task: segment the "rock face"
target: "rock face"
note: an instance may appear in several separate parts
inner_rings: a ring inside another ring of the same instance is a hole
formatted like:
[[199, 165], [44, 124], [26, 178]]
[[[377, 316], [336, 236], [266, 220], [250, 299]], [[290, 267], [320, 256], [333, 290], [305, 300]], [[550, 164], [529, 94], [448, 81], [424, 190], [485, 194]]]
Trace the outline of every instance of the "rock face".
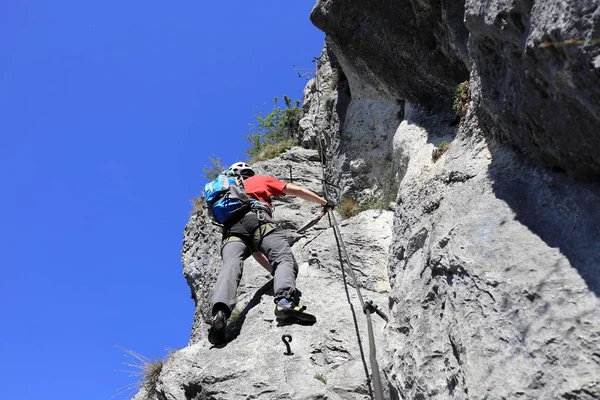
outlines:
[[592, 0], [574, 2], [561, 0], [539, 1], [528, 0], [458, 1], [406, 0], [391, 2], [326, 0], [317, 2], [311, 16], [312, 21], [328, 35], [332, 49], [343, 66], [344, 73], [361, 77], [350, 84], [356, 92], [365, 92], [365, 85], [371, 92], [368, 97], [406, 100], [428, 107], [438, 107], [440, 103], [451, 104], [454, 91], [458, 84], [468, 79], [478, 82], [478, 90], [474, 92], [480, 103], [477, 111], [493, 119], [494, 133], [530, 157], [578, 177], [593, 180], [600, 177], [599, 135], [600, 115], [600, 49], [598, 33], [600, 25], [600, 2]]
[[[206, 339], [210, 294], [219, 269], [219, 234], [200, 209], [185, 226], [182, 262], [197, 307], [189, 346], [172, 354], [164, 366], [151, 399], [372, 399], [365, 318], [348, 268], [352, 268], [363, 294], [390, 315], [389, 324], [373, 316], [378, 357], [387, 399], [600, 399], [600, 152], [600, 79], [600, 1], [469, 0], [465, 2], [418, 0], [388, 2], [323, 0], [316, 3], [310, 19], [328, 35], [315, 75], [305, 89], [302, 147], [256, 166], [259, 171], [322, 192], [320, 157], [326, 159], [325, 178], [329, 195], [354, 200], [363, 212], [339, 223], [352, 262], [343, 268], [333, 231], [325, 218], [305, 234], [288, 234], [300, 266], [298, 282], [306, 306], [320, 319], [314, 326], [278, 325], [274, 320], [270, 276], [253, 261], [247, 260], [236, 309], [239, 315], [228, 331], [230, 342], [223, 348], [210, 347]], [[276, 202], [276, 218], [290, 233], [311, 219], [319, 209], [300, 200], [285, 197]], [[460, 119], [450, 109], [456, 85], [468, 79], [470, 92], [464, 95]], [[293, 355], [283, 355], [282, 334], [291, 334]], [[135, 400], [149, 397], [143, 390]]]
[[[597, 57], [599, 47], [591, 42], [571, 48], [564, 44], [540, 47], [545, 40], [559, 41], [569, 37], [592, 38], [598, 29], [598, 3], [579, 3], [576, 7], [562, 2], [468, 2], [463, 5], [422, 1], [388, 3], [370, 7], [332, 0], [316, 3], [311, 20], [328, 34], [328, 43], [349, 83], [350, 101], [339, 135], [342, 141], [354, 130], [351, 121], [358, 118], [364, 126], [385, 125], [392, 112], [384, 106], [398, 99], [405, 100], [404, 120], [396, 127], [391, 151], [395, 175], [399, 183], [392, 244], [388, 266], [392, 291], [390, 298], [391, 323], [386, 330], [385, 372], [390, 384], [392, 398], [567, 398], [588, 399], [600, 397], [600, 364], [596, 355], [600, 346], [600, 212], [600, 189], [597, 183], [582, 183], [543, 166], [558, 167], [576, 178], [597, 178], [599, 156], [592, 150], [600, 137], [598, 69], [591, 61]], [[466, 116], [457, 127], [439, 104], [442, 99], [419, 94], [425, 90], [443, 97], [446, 76], [462, 79], [459, 59], [470, 72], [471, 94]], [[407, 60], [421, 60], [425, 57], [447, 57], [441, 65], [418, 62], [419, 72], [406, 66]], [[450, 151], [433, 160], [432, 151], [443, 142], [451, 142]], [[449, 16], [463, 13], [466, 23], [448, 26]], [[358, 110], [357, 102], [379, 104], [368, 114]], [[403, 21], [414, 20], [390, 29], [387, 21]], [[363, 170], [360, 162], [350, 162], [350, 170]], [[568, 74], [569, 85], [560, 84], [560, 74]], [[402, 62], [402, 73], [388, 66]], [[376, 137], [370, 129], [362, 129], [362, 135]], [[432, 27], [422, 36], [422, 23]]]
[[400, 188], [394, 226], [394, 241], [389, 267], [392, 288], [391, 303], [392, 322], [386, 331], [388, 347], [386, 372], [402, 398], [565, 398], [590, 399], [599, 397], [600, 366], [596, 356], [600, 343], [600, 293], [598, 241], [600, 237], [599, 191], [531, 165], [497, 142], [486, 140], [478, 129], [480, 122], [470, 113], [459, 130], [450, 150], [434, 163], [431, 158], [430, 133], [437, 131], [435, 118], [414, 108], [398, 129], [394, 144], [407, 152], [406, 172]]
[[[600, 55], [600, 46], [589, 41], [598, 37], [600, 26], [600, 1], [495, 1], [484, 6], [481, 1], [467, 1], [465, 22], [471, 34], [469, 54], [474, 58], [472, 80], [478, 82], [478, 99], [481, 111], [492, 118], [499, 135], [537, 160], [566, 171], [575, 176], [592, 180], [600, 178], [600, 158], [597, 150], [600, 145], [600, 68], [593, 63]], [[570, 39], [582, 44], [569, 43]]]
[[[351, 85], [355, 91], [358, 86], [364, 86], [364, 95], [370, 98], [383, 97], [393, 100], [398, 99], [427, 104], [435, 104], [442, 98], [451, 98], [457, 84], [469, 78], [467, 66], [468, 59], [466, 45], [468, 33], [463, 23], [464, 7], [463, 2], [419, 0], [403, 0], [383, 3], [378, 1], [350, 1], [328, 0], [317, 2], [311, 15], [312, 22], [327, 34], [334, 52], [343, 65], [344, 73], [357, 77]], [[353, 91], [353, 96], [359, 95]]]

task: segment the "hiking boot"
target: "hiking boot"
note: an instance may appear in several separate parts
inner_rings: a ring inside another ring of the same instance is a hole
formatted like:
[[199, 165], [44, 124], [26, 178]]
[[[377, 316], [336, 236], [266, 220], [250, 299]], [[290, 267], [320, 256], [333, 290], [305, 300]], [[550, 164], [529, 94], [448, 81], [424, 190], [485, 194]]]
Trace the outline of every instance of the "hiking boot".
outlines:
[[218, 311], [213, 317], [209, 331], [208, 338], [209, 342], [214, 345], [222, 344], [226, 342], [226, 335], [227, 317], [223, 311]]
[[300, 307], [293, 302], [289, 300], [285, 299], [280, 299], [276, 305], [275, 310], [275, 315], [278, 320], [284, 320], [291, 319], [303, 322], [312, 323], [316, 322], [316, 317], [313, 315], [305, 311], [306, 307], [304, 306]]
[[293, 297], [292, 302], [296, 304], [298, 304], [300, 303], [300, 299], [302, 295], [302, 291], [301, 293], [300, 289], [296, 288], [293, 293]]

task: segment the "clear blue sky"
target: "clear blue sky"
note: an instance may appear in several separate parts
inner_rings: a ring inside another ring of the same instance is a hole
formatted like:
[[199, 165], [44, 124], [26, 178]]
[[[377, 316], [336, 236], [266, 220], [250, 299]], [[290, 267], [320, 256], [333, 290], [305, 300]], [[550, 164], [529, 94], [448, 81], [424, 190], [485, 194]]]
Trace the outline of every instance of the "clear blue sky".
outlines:
[[0, 224], [0, 340], [2, 395], [4, 399], [84, 400], [109, 399], [121, 387], [133, 382], [122, 370], [123, 354], [115, 345], [121, 345], [150, 357], [164, 356], [166, 349], [186, 346], [193, 317], [193, 302], [182, 274], [180, 255], [183, 229], [191, 210], [190, 199], [200, 193], [203, 183], [202, 168], [214, 152], [230, 164], [244, 154], [244, 136], [259, 106], [284, 93], [299, 99], [306, 81], [297, 77], [293, 66], [313, 67], [312, 58], [320, 53], [325, 35], [309, 23], [312, 1], [207, 2], [199, 1], [86, 1], [76, 0], [6, 1], [0, 2]]

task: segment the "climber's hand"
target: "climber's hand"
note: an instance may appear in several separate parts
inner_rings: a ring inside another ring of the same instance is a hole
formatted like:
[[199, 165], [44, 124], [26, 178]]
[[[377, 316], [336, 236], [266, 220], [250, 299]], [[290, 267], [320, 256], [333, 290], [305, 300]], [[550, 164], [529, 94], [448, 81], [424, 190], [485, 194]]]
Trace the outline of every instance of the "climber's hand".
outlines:
[[324, 210], [333, 210], [335, 208], [336, 204], [333, 200], [330, 199], [326, 199], [327, 201], [328, 202], [324, 205], [323, 206]]

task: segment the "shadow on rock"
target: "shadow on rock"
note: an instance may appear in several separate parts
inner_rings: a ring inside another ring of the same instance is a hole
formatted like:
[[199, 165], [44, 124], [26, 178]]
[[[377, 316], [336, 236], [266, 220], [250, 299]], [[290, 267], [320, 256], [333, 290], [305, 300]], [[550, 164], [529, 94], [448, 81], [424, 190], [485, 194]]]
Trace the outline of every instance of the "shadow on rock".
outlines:
[[585, 281], [590, 290], [600, 297], [600, 206], [600, 185], [596, 183], [587, 183], [575, 181], [564, 173], [551, 171], [542, 167], [524, 164], [508, 155], [496, 146], [490, 146], [493, 161], [488, 171], [493, 180], [493, 189], [496, 196], [507, 203], [515, 214], [515, 219], [535, 234], [550, 247], [558, 248]]
[[282, 327], [292, 325], [297, 325], [310, 326], [314, 325], [317, 321], [304, 321], [292, 318], [288, 318], [290, 319], [283, 319], [277, 320], [277, 327]]
[[273, 296], [273, 278], [260, 288], [256, 292], [241, 312], [239, 316], [227, 326], [226, 333], [226, 342], [225, 344], [234, 340], [238, 337], [240, 333], [246, 317], [249, 311], [254, 307], [260, 304], [263, 295]]

